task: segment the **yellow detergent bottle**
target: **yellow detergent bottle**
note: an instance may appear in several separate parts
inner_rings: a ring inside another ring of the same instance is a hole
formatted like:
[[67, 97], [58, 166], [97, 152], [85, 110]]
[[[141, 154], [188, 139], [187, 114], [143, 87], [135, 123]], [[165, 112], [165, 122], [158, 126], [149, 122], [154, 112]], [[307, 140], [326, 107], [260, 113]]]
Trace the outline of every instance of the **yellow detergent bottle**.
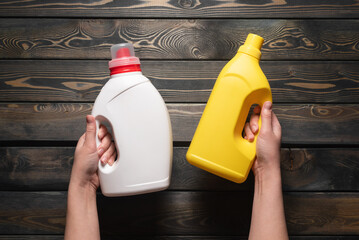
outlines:
[[[185, 158], [194, 165], [209, 172], [237, 183], [241, 183], [245, 181], [255, 158], [256, 152], [256, 135], [253, 142], [249, 142], [242, 137], [242, 133], [245, 122], [251, 106], [256, 103], [262, 107], [265, 101], [273, 101], [269, 84], [259, 65], [261, 54], [260, 50], [263, 43], [263, 38], [254, 34], [249, 34], [244, 44], [239, 48], [238, 52], [232, 60], [228, 62], [219, 75], [203, 113]], [[259, 129], [261, 124], [259, 119]]]

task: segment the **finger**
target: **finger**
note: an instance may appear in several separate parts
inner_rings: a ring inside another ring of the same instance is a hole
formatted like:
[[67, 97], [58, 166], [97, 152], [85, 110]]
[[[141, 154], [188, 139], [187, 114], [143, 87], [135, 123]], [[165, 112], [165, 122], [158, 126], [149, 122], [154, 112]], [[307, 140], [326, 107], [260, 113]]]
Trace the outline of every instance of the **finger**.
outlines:
[[280, 138], [281, 136], [281, 126], [277, 117], [274, 113], [273, 111], [272, 116], [272, 125], [273, 131], [276, 136]]
[[112, 166], [116, 159], [117, 155], [116, 151], [114, 151], [114, 152], [111, 156], [108, 162], [109, 165]]
[[256, 134], [258, 132], [259, 126], [258, 128], [259, 115], [254, 113], [253, 113], [250, 119], [249, 126], [250, 124], [250, 128], [253, 134]]
[[110, 144], [109, 148], [107, 150], [102, 156], [100, 159], [100, 161], [104, 164], [108, 163], [110, 159], [110, 158], [113, 154], [115, 151], [115, 149], [114, 144]]
[[81, 147], [82, 147], [85, 141], [85, 134], [87, 133], [85, 133], [79, 138], [76, 148]]
[[245, 130], [245, 139], [246, 139], [251, 142], [254, 140], [254, 135], [251, 130], [249, 124], [250, 123], [246, 123], [244, 130]]
[[87, 125], [86, 129], [85, 142], [84, 144], [91, 147], [94, 146], [96, 146], [96, 122], [94, 117], [90, 115], [87, 115], [86, 117]]
[[259, 105], [258, 105], [253, 109], [253, 113], [256, 114], [260, 114], [260, 111], [261, 109]]
[[268, 101], [263, 104], [263, 105], [261, 113], [261, 122], [262, 120], [261, 132], [264, 132], [271, 131], [272, 127], [272, 103]]
[[102, 125], [101, 125], [99, 130], [98, 133], [98, 137], [101, 141], [107, 133], [108, 131], [106, 126]]
[[97, 150], [98, 152], [99, 157], [101, 157], [109, 148], [111, 144], [112, 140], [112, 138], [110, 134], [108, 132], [103, 138], [101, 141], [101, 143], [98, 148]]

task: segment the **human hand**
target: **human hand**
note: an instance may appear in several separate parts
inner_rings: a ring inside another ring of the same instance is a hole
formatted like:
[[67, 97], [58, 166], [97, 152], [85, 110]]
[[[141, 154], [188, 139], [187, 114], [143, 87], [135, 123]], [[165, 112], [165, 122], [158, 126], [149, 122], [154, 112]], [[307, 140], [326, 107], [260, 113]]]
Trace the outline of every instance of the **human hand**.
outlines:
[[254, 141], [254, 134], [257, 134], [258, 128], [259, 112], [261, 116], [261, 128], [257, 136], [256, 147], [257, 155], [252, 167], [255, 179], [254, 188], [254, 193], [251, 223], [249, 237], [249, 239], [275, 239], [288, 240], [288, 234], [286, 226], [283, 202], [281, 177], [280, 170], [280, 156], [281, 126], [276, 116], [272, 111], [272, 102], [265, 102], [261, 110], [259, 106], [255, 108], [251, 117], [250, 122], [245, 125], [245, 132], [247, 140]]
[[96, 191], [99, 186], [99, 179], [97, 171], [98, 169], [98, 164], [99, 158], [102, 164], [107, 164], [111, 165], [114, 163], [116, 156], [116, 150], [114, 145], [112, 142], [112, 137], [105, 126], [101, 125], [98, 133], [98, 137], [101, 142], [100, 146], [97, 149], [96, 144], [96, 122], [94, 117], [89, 114], [86, 118], [87, 124], [86, 128], [86, 132], [81, 136], [78, 142], [76, 147], [73, 166], [71, 174], [71, 178], [70, 183], [76, 184], [79, 186], [88, 187], [92, 188]]
[[275, 171], [280, 170], [280, 154], [281, 132], [281, 127], [279, 122], [276, 116], [272, 110], [272, 103], [268, 101], [263, 104], [263, 109], [261, 110], [259, 106], [255, 107], [249, 123], [246, 123], [244, 130], [245, 134], [244, 138], [251, 142], [254, 140], [254, 136], [258, 133], [258, 126], [259, 114], [261, 114], [261, 128], [257, 137], [256, 150], [257, 155], [252, 167], [254, 175], [262, 174], [264, 172], [271, 172]]

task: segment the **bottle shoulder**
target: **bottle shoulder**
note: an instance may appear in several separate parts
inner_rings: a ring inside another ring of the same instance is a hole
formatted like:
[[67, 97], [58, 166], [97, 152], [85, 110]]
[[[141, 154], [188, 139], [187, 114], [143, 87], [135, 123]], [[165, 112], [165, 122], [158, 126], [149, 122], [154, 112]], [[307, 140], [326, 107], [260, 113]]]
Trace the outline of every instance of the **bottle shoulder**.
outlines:
[[143, 82], [148, 81], [150, 80], [140, 72], [135, 72], [137, 73], [128, 73], [118, 74], [111, 76], [107, 83], [103, 86], [120, 87], [126, 87], [138, 84], [139, 82]]
[[125, 92], [125, 91], [134, 87], [137, 85], [147, 82], [150, 82], [148, 78], [141, 74], [119, 74], [116, 76], [112, 76], [105, 85], [104, 85], [95, 101], [95, 106], [99, 103], [103, 104], [108, 102], [115, 98], [117, 96]]
[[246, 81], [248, 85], [253, 85], [253, 87], [258, 86], [258, 84], [263, 83], [267, 84], [268, 81], [261, 68], [257, 59], [248, 55], [244, 54], [237, 54], [232, 60], [228, 62], [221, 72], [218, 78], [219, 81], [228, 80], [232, 81], [234, 77], [239, 79], [237, 80]]

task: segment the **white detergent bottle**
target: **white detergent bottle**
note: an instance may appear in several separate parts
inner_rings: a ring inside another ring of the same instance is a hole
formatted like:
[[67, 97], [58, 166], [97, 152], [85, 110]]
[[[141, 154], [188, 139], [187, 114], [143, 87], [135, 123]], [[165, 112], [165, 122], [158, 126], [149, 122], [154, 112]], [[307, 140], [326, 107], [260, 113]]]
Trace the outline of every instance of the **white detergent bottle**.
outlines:
[[[101, 123], [111, 127], [117, 153], [117, 158], [113, 165], [103, 165], [99, 160], [98, 171], [102, 193], [106, 196], [124, 196], [140, 194], [163, 190], [169, 187], [172, 164], [172, 135], [170, 119], [165, 103], [158, 91], [146, 77], [141, 72], [139, 59], [135, 57], [133, 47], [129, 42], [112, 46], [111, 51], [112, 59], [109, 63], [111, 78], [103, 87], [94, 104], [92, 115], [96, 118], [97, 132]], [[100, 143], [97, 137], [97, 147]]]

